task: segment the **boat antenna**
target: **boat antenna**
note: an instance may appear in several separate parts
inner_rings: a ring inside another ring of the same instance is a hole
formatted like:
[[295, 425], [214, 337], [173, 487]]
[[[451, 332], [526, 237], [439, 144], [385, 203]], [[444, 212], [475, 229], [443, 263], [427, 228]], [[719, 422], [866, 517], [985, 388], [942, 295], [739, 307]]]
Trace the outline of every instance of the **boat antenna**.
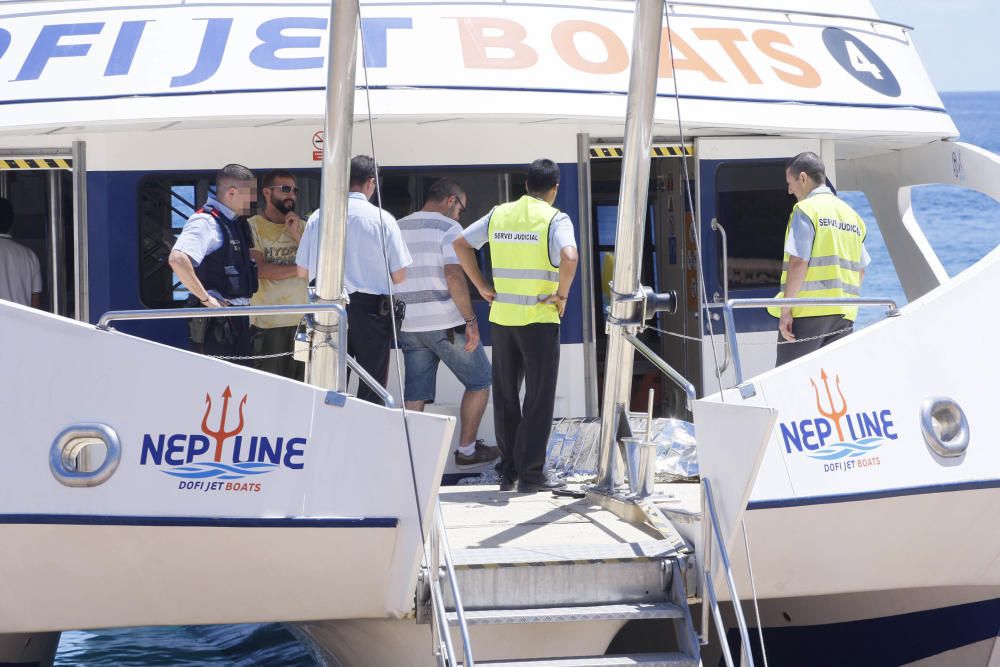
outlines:
[[[390, 303], [390, 313], [393, 345], [396, 350], [395, 361], [396, 376], [401, 392], [404, 384], [399, 352], [398, 323], [396, 317], [396, 301], [389, 263], [381, 194], [381, 181], [379, 177], [379, 162], [377, 158], [372, 112], [371, 107], [365, 36], [361, 20], [361, 1], [356, 0], [358, 11], [358, 26], [360, 37], [367, 122], [369, 130], [371, 155], [375, 164], [376, 175], [375, 184], [376, 203], [379, 214], [379, 234]], [[424, 520], [415, 468], [415, 461], [405, 400], [401, 404], [401, 413], [410, 466], [411, 478], [419, 526], [419, 532], [422, 543], [426, 550], [426, 541], [424, 537]]]
[[[722, 381], [722, 374], [715, 342], [714, 331], [711, 314], [708, 314], [708, 301], [702, 261], [701, 228], [697, 210], [694, 205], [693, 198], [689, 184], [690, 178], [687, 155], [684, 155], [681, 160], [683, 173], [683, 188], [687, 202], [687, 206], [692, 216], [693, 235], [696, 247], [696, 268], [703, 308], [707, 315], [706, 320], [708, 326], [713, 358], [716, 371], [720, 400], [724, 403], [725, 399]], [[672, 4], [664, 1], [664, 11], [667, 28], [667, 49], [670, 62], [671, 79], [673, 83], [678, 135], [683, 156], [685, 143], [681, 107], [679, 99], [679, 84], [675, 64], [670, 17]], [[735, 335], [734, 331], [729, 335]]]

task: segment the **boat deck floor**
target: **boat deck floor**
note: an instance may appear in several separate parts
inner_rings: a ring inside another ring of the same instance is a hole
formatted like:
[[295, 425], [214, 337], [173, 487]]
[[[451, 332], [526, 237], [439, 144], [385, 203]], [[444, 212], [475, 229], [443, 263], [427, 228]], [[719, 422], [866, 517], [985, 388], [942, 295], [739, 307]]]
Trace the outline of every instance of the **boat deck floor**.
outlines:
[[[499, 491], [496, 485], [441, 488], [440, 498], [447, 535], [456, 565], [470, 565], [494, 562], [498, 559], [509, 562], [654, 556], [670, 549], [653, 526], [632, 524], [587, 498], [578, 499], [558, 496], [545, 492], [530, 494]], [[659, 497], [672, 496], [670, 500], [657, 499], [657, 505], [663, 509], [676, 508], [683, 512], [698, 512], [700, 496], [698, 484], [658, 484], [655, 489]]]

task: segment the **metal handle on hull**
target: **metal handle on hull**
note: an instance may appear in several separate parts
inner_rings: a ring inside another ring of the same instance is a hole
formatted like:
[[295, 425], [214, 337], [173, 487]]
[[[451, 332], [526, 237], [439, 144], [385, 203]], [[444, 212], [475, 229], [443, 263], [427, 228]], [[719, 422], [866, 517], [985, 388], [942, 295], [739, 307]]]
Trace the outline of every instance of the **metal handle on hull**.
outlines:
[[[723, 226], [719, 223], [717, 219], [713, 218], [711, 222], [711, 229], [718, 232], [722, 240], [722, 274], [723, 302], [729, 302], [728, 268], [728, 241], [727, 234]], [[727, 322], [725, 333], [726, 341], [724, 347], [724, 359], [721, 367], [716, 369], [717, 376], [721, 378], [722, 374], [728, 369], [731, 362], [730, 350], [731, 346], [728, 341], [728, 336], [735, 336], [736, 332], [730, 329]], [[714, 347], [714, 340], [712, 344]]]
[[920, 409], [920, 418], [921, 430], [926, 443], [938, 456], [950, 458], [962, 456], [968, 448], [970, 437], [969, 423], [963, 410], [954, 400], [946, 397], [930, 397], [923, 402]]
[[[121, 448], [120, 441], [115, 431], [109, 426], [98, 423], [78, 423], [70, 426], [58, 434], [50, 448], [49, 463], [53, 475], [62, 485], [73, 487], [90, 487], [100, 485], [109, 479], [118, 467], [121, 457]], [[92, 471], [82, 471], [78, 469], [78, 459], [88, 445], [94, 444], [94, 440], [104, 444], [106, 451], [104, 460], [98, 468]]]

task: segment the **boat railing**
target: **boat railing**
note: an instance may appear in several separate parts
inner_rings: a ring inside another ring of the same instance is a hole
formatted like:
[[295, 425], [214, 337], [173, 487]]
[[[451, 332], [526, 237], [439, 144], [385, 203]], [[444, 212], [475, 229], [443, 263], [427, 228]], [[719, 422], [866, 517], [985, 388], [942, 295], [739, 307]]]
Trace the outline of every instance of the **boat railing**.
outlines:
[[695, 386], [679, 372], [671, 366], [654, 351], [633, 334], [627, 331], [623, 333], [623, 338], [632, 345], [635, 350], [641, 354], [666, 376], [682, 388], [685, 392], [688, 410], [693, 410], [693, 401], [697, 398]]
[[[96, 326], [101, 330], [109, 330], [112, 322], [123, 321], [208, 318], [213, 317], [294, 314], [312, 314], [320, 312], [333, 312], [337, 317], [339, 322], [347, 322], [347, 311], [341, 303], [321, 303], [290, 305], [237, 306], [230, 306], [220, 309], [200, 308], [177, 308], [171, 309], [110, 311], [103, 314]], [[396, 408], [394, 397], [352, 357], [342, 353], [338, 358], [338, 377], [343, 378], [346, 390], [347, 367], [354, 371], [364, 383], [376, 393], [387, 407]], [[337, 326], [337, 349], [347, 351], [347, 326]]]
[[722, 303], [706, 304], [709, 309], [722, 309], [725, 320], [725, 343], [726, 358], [721, 368], [725, 369], [731, 361], [735, 375], [736, 386], [742, 385], [744, 381], [734, 316], [734, 309], [782, 307], [822, 306], [885, 307], [889, 318], [900, 315], [897, 304], [893, 299], [876, 297], [859, 297], [857, 298], [757, 298], [729, 299]]
[[456, 658], [441, 580], [442, 571], [446, 575], [453, 599], [457, 624], [462, 642], [464, 660], [460, 663], [465, 667], [475, 667], [468, 627], [460, 594], [440, 504], [439, 501], [436, 505], [435, 518], [431, 525], [425, 557], [429, 579], [431, 610], [431, 625], [433, 640], [434, 654], [440, 667], [455, 667], [460, 664]]
[[709, 642], [709, 615], [714, 622], [719, 638], [719, 644], [727, 667], [735, 667], [727, 638], [725, 624], [722, 617], [712, 575], [713, 568], [712, 563], [713, 543], [717, 548], [739, 631], [743, 657], [748, 667], [754, 667], [754, 659], [745, 617], [735, 584], [729, 557], [719, 525], [711, 484], [709, 478], [701, 477], [702, 529], [702, 544], [700, 562], [702, 595], [701, 643], [706, 646]]

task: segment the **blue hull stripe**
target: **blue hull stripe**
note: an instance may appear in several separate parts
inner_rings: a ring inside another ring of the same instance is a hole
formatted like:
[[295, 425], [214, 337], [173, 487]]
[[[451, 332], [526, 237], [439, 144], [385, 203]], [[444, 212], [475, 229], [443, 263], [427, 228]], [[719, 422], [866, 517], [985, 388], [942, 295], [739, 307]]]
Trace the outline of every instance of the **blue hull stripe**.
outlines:
[[0, 514], [0, 524], [61, 525], [136, 526], [165, 527], [222, 527], [245, 528], [396, 528], [399, 522], [397, 518], [376, 517], [368, 518], [349, 518], [337, 517], [325, 518], [303, 517], [280, 517], [272, 518], [137, 516], [70, 515], [52, 514]]
[[[979, 602], [887, 617], [814, 626], [764, 628], [764, 636], [769, 664], [776, 667], [806, 665], [813, 667], [881, 667], [906, 664], [979, 642], [1000, 636], [1000, 598]], [[737, 661], [739, 654], [739, 631], [734, 629], [727, 632], [727, 638]], [[758, 634], [753, 627], [751, 637], [756, 664], [762, 664]]]
[[778, 499], [761, 501], [752, 501], [748, 503], [747, 510], [758, 510], [860, 501], [917, 495], [1000, 488], [1000, 479], [986, 480], [893, 489], [889, 489], [858, 493]]

